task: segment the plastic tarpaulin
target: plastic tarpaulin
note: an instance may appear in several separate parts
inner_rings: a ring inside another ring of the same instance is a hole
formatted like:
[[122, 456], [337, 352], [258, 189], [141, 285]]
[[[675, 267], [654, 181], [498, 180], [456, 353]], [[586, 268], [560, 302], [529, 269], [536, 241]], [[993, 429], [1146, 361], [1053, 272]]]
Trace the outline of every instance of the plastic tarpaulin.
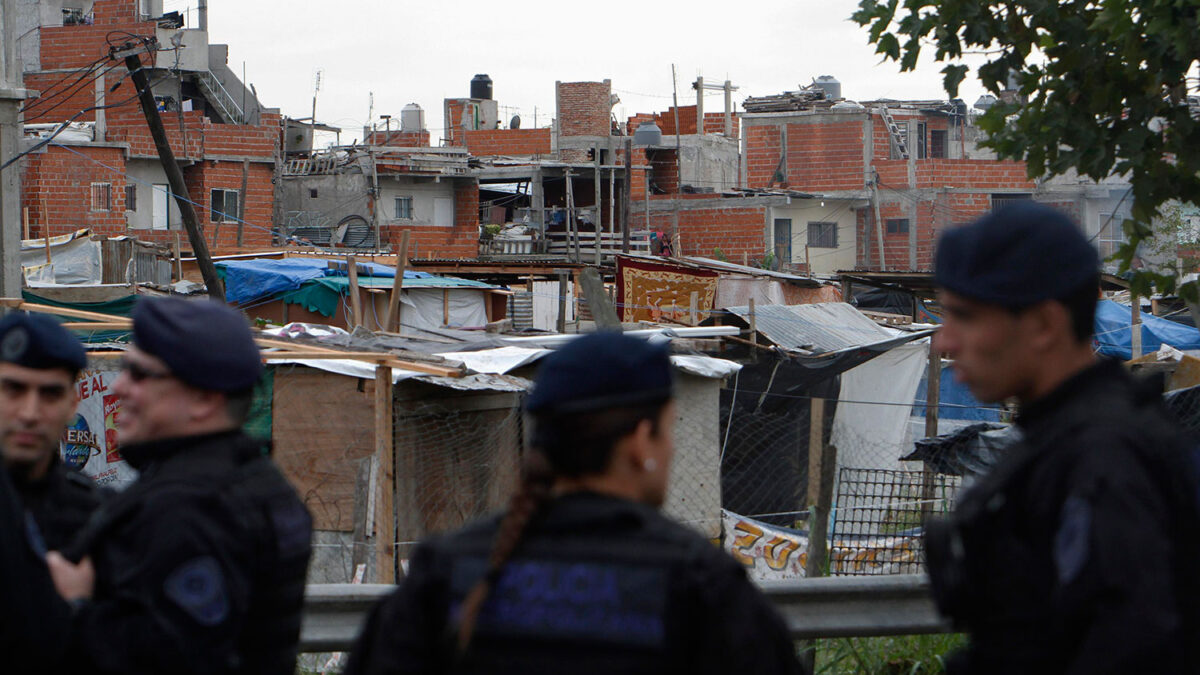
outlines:
[[[940, 420], [962, 420], [1000, 422], [1002, 406], [998, 404], [984, 404], [974, 397], [964, 383], [955, 382], [953, 366], [942, 369], [940, 380], [938, 415]], [[927, 390], [927, 378], [922, 378], [916, 393], [914, 416], [924, 418], [926, 414]]]
[[51, 237], [49, 243], [51, 262], [46, 263], [46, 239], [23, 240], [21, 246], [21, 265], [32, 286], [38, 283], [77, 284], [97, 284], [102, 282], [102, 261], [101, 242], [92, 240], [89, 230], [84, 229], [69, 235]]
[[[288, 258], [276, 259], [230, 260], [217, 262], [216, 266], [225, 281], [227, 301], [231, 303], [243, 303], [284, 292], [297, 290], [307, 281], [328, 276], [346, 276], [346, 271], [329, 269], [329, 262], [340, 262], [335, 259]], [[359, 263], [360, 268], [366, 266], [371, 276], [392, 278], [396, 275], [394, 267], [370, 263]], [[405, 270], [404, 279], [417, 279], [432, 277], [428, 273]]]
[[896, 457], [896, 449], [906, 445], [911, 408], [918, 385], [926, 368], [929, 345], [927, 341], [899, 346], [842, 374], [841, 389], [832, 429], [831, 443], [838, 448], [838, 467], [877, 469], [903, 469]]
[[[1132, 358], [1131, 308], [1109, 300], [1101, 300], [1097, 305], [1095, 324], [1096, 339], [1100, 353], [1125, 360]], [[1142, 325], [1142, 353], [1156, 352], [1164, 343], [1182, 351], [1200, 349], [1200, 330], [1149, 314], [1143, 313], [1141, 317]]]

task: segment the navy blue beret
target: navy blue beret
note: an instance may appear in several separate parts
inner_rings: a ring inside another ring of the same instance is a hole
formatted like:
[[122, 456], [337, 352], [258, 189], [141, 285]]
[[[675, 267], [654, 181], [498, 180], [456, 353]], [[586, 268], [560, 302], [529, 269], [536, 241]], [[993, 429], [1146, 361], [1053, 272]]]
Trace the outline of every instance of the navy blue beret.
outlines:
[[657, 345], [616, 332], [599, 332], [575, 339], [543, 360], [526, 408], [530, 413], [576, 413], [655, 402], [670, 398], [672, 394], [672, 371], [666, 344]]
[[1100, 271], [1098, 254], [1075, 223], [1060, 211], [1032, 201], [1022, 200], [996, 210], [963, 227], [948, 230], [942, 234], [937, 249], [934, 279], [938, 286], [971, 299], [1012, 308], [1028, 307], [1041, 301], [1066, 297], [1097, 277]]
[[225, 304], [210, 299], [198, 300], [165, 297], [141, 299], [132, 312], [134, 344], [140, 349], [164, 361], [176, 378], [198, 389], [227, 392], [243, 391], [254, 386], [263, 370], [260, 354], [245, 318], [237, 311]]
[[28, 368], [41, 369], [63, 368], [75, 372], [85, 369], [87, 361], [85, 350], [79, 340], [65, 329], [55, 320], [47, 316], [20, 312], [10, 312], [0, 323], [0, 360]]

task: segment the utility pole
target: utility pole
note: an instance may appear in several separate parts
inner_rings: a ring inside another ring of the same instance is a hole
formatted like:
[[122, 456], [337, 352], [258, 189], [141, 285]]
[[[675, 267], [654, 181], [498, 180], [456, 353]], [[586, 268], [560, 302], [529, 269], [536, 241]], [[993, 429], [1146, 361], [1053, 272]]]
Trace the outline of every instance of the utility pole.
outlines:
[[139, 96], [140, 103], [173, 194], [179, 207], [183, 223], [209, 295], [214, 299], [224, 302], [225, 298], [224, 286], [215, 269], [192, 202], [181, 170], [175, 158], [160, 117], [139, 55], [143, 49], [129, 42], [122, 51], [114, 51], [113, 58], [119, 58], [123, 53], [126, 66]]
[[[4, 164], [19, 154], [21, 134], [19, 119], [21, 103], [29, 94], [23, 88], [22, 72], [17, 62], [16, 37], [17, 23], [16, 0], [0, 0], [0, 164]], [[15, 162], [0, 173], [0, 297], [20, 297], [21, 286], [20, 245], [21, 230], [20, 189], [20, 164]]]
[[[677, 177], [673, 201], [673, 214], [671, 244], [671, 249], [674, 257], [682, 257], [682, 250], [679, 244], [679, 211], [680, 207], [679, 196], [682, 183], [681, 156], [681, 133], [678, 104], [676, 69], [672, 63], [672, 76], [674, 115], [676, 138], [676, 161]], [[649, 208], [649, 202], [647, 198], [647, 209]]]
[[624, 154], [624, 176], [622, 188], [621, 224], [622, 232], [622, 253], [628, 254], [630, 250], [631, 211], [632, 177], [632, 139], [627, 137], [625, 141]]

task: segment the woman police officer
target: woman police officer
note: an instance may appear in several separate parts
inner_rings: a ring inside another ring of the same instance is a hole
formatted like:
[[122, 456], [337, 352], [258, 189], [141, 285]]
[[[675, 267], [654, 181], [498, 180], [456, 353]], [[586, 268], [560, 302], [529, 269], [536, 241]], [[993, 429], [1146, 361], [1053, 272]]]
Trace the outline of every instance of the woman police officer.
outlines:
[[599, 333], [579, 338], [544, 361], [527, 406], [534, 423], [533, 445], [520, 486], [507, 512], [421, 544], [411, 558], [408, 577], [395, 593], [376, 606], [350, 658], [346, 672], [352, 675], [393, 673], [496, 672], [651, 673], [802, 672], [785, 625], [736, 562], [702, 537], [661, 515], [672, 454], [673, 401], [671, 367], [666, 348], [617, 333]]

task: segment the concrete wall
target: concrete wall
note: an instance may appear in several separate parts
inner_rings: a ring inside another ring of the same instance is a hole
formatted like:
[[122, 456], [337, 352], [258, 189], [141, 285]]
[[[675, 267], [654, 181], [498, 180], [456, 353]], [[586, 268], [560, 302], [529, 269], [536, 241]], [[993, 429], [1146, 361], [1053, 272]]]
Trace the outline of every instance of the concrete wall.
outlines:
[[[681, 183], [699, 188], [712, 188], [717, 193], [738, 187], [740, 183], [740, 158], [738, 141], [715, 135], [685, 135], [680, 138], [680, 167], [682, 171]], [[664, 145], [673, 146], [675, 142], [675, 137], [664, 137]]]
[[[290, 228], [298, 226], [333, 226], [343, 218], [352, 215], [358, 215], [370, 221], [368, 194], [369, 187], [367, 178], [357, 171], [330, 175], [284, 177], [279, 197], [282, 201], [283, 226]], [[316, 190], [316, 197], [312, 197], [312, 190]]]
[[700, 532], [703, 536], [714, 539], [720, 536], [720, 443], [718, 411], [720, 380], [700, 377], [677, 371], [676, 388], [676, 415], [674, 433], [675, 454], [672, 463], [667, 500], [663, 510], [667, 515]]
[[[126, 164], [127, 185], [133, 186], [137, 190], [136, 211], [125, 210], [128, 227], [132, 229], [151, 229], [153, 225], [155, 202], [154, 185], [166, 185], [168, 181], [160, 163], [156, 161], [130, 159]], [[170, 229], [177, 230], [182, 229], [181, 215], [175, 199], [169, 199], [168, 204], [170, 211], [169, 219]]]
[[[856, 261], [857, 236], [855, 207], [863, 203], [849, 200], [792, 200], [791, 205], [777, 206], [770, 209], [771, 226], [771, 251], [778, 251], [780, 242], [775, 239], [775, 222], [779, 219], [791, 219], [790, 259], [784, 254], [780, 255], [783, 265], [789, 264], [808, 273], [829, 274], [842, 270], [854, 269]], [[806, 247], [809, 241], [808, 230], [809, 222], [837, 223], [836, 248]]]
[[[416, 226], [453, 227], [455, 190], [451, 181], [435, 182], [431, 179], [415, 179], [411, 177], [398, 177], [381, 175], [379, 179], [380, 188], [379, 211], [379, 219], [381, 223], [399, 226], [412, 225]], [[395, 200], [399, 197], [412, 197], [412, 219], [401, 219], [396, 217]], [[442, 200], [440, 206], [437, 200]]]

